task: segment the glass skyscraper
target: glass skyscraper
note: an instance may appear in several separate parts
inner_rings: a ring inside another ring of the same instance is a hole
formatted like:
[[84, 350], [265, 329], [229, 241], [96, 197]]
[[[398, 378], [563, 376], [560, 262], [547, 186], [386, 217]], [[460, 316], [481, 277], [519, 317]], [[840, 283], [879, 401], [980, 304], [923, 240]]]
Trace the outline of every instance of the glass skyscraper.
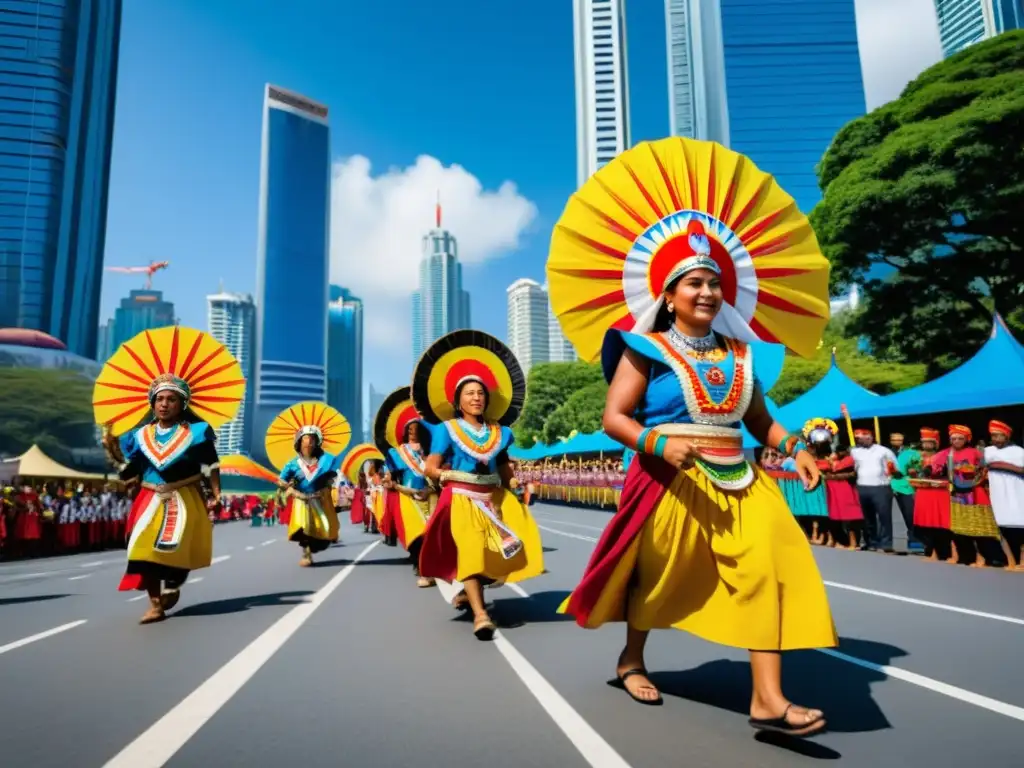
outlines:
[[[670, 111], [696, 115], [692, 122], [672, 117], [676, 135], [715, 140], [750, 157], [763, 170], [773, 174], [805, 213], [821, 199], [814, 169], [840, 128], [866, 111], [853, 0], [668, 0], [670, 71], [676, 71], [673, 58], [687, 62], [689, 77], [672, 76]], [[691, 48], [673, 42], [679, 39], [690, 42]], [[703, 130], [700, 116], [706, 117]], [[724, 105], [714, 101], [724, 97]]]
[[120, 304], [115, 310], [112, 327], [107, 342], [111, 355], [121, 345], [144, 331], [176, 325], [175, 309], [172, 302], [165, 301], [161, 291], [147, 289], [131, 290], [128, 297], [122, 298]]
[[254, 455], [263, 458], [263, 436], [270, 422], [283, 408], [304, 400], [325, 400], [327, 352], [330, 178], [328, 107], [270, 84], [265, 87], [260, 175], [257, 258], [256, 319], [257, 356], [252, 448]]
[[934, 0], [939, 27], [940, 39], [945, 56], [950, 56], [973, 44], [1010, 30], [1024, 27], [1024, 0]]
[[[208, 328], [211, 336], [226, 347], [239, 363], [247, 383], [252, 381], [254, 368], [255, 322], [256, 307], [251, 295], [225, 292], [222, 287], [217, 294], [207, 296], [208, 308]], [[238, 412], [235, 417], [217, 430], [217, 448], [220, 455], [249, 454], [251, 438], [248, 430], [251, 426], [252, 388], [247, 386]]]
[[350, 423], [353, 434], [352, 444], [362, 443], [361, 434], [363, 427], [363, 305], [361, 300], [353, 295], [347, 289], [332, 285], [330, 291], [327, 370], [327, 403], [342, 413]]
[[0, 325], [42, 330], [64, 341], [70, 351], [92, 359], [96, 354], [105, 233], [122, 0], [0, 0], [0, 213]]
[[419, 289], [412, 297], [413, 362], [417, 362], [422, 354], [434, 341], [452, 331], [471, 327], [470, 300], [469, 293], [462, 288], [462, 265], [458, 262], [457, 241], [451, 233], [441, 227], [441, 214], [438, 206], [436, 225], [422, 240], [423, 253], [419, 268]]

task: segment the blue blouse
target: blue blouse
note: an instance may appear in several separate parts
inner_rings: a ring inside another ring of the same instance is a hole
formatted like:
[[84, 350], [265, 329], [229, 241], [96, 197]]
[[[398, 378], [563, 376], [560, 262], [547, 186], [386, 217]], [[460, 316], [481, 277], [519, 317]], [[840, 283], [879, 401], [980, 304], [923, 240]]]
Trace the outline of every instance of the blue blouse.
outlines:
[[314, 469], [307, 473], [299, 456], [293, 458], [281, 469], [280, 481], [291, 485], [301, 494], [309, 495], [320, 492], [332, 484], [337, 474], [339, 462], [335, 455], [326, 452], [321, 454]]
[[122, 480], [140, 476], [143, 482], [155, 485], [174, 483], [201, 473], [204, 467], [215, 468], [218, 464], [218, 457], [215, 446], [215, 432], [209, 424], [201, 422], [181, 423], [166, 430], [161, 430], [155, 421], [121, 436], [120, 445], [126, 463], [120, 473]]
[[[437, 454], [442, 457], [442, 464], [449, 464], [452, 471], [480, 474], [495, 474], [501, 464], [507, 463], [507, 452], [514, 440], [512, 430], [506, 426], [488, 425], [482, 435], [474, 433], [474, 428], [462, 419], [453, 419], [432, 427], [431, 455]], [[498, 430], [497, 440], [489, 442], [494, 430]]]
[[[625, 349], [629, 348], [651, 362], [646, 391], [637, 408], [635, 419], [646, 427], [668, 424], [694, 423], [687, 397], [687, 389], [696, 403], [705, 398], [710, 407], [706, 412], [697, 413], [697, 422], [707, 423], [709, 413], [717, 425], [738, 428], [750, 402], [753, 388], [759, 387], [751, 365], [745, 365], [743, 356], [738, 359], [731, 343], [722, 360], [712, 361], [699, 360], [676, 351], [665, 337], [659, 334], [638, 334], [614, 330], [608, 332], [602, 352], [602, 362], [606, 377], [610, 379]], [[751, 378], [753, 387], [743, 379], [737, 380], [738, 375]], [[742, 348], [752, 358], [752, 350], [745, 344]]]
[[[393, 479], [398, 485], [415, 490], [421, 490], [427, 487], [427, 481], [419, 468], [409, 464], [398, 449], [392, 447], [388, 452], [386, 458], [386, 466]], [[405, 449], [411, 452], [413, 451], [406, 444]]]

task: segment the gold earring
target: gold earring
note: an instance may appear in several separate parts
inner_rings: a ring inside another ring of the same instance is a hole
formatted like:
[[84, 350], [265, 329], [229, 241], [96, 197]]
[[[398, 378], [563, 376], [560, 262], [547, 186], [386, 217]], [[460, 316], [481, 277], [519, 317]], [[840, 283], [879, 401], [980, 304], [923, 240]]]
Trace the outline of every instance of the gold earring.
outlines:
[[674, 306], [671, 302], [667, 305], [667, 309], [670, 314], [674, 314]]

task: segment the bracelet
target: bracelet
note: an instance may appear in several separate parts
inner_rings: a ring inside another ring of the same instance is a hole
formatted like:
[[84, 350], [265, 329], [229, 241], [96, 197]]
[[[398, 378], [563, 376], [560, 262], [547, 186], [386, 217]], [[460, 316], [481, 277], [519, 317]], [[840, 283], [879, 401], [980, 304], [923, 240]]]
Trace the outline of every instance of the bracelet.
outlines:
[[668, 436], [661, 434], [659, 434], [656, 439], [654, 447], [653, 454], [659, 458], [663, 458], [664, 454], [664, 451], [668, 441]]
[[803, 450], [807, 450], [807, 446], [801, 435], [790, 433], [780, 440], [777, 448], [780, 452], [789, 457], [793, 457], [799, 452]]
[[[636, 448], [637, 452], [651, 455], [662, 456], [664, 449], [664, 445], [667, 441], [666, 436], [662, 435], [651, 428], [646, 428], [641, 431], [637, 439]], [[659, 445], [661, 446], [659, 451]]]

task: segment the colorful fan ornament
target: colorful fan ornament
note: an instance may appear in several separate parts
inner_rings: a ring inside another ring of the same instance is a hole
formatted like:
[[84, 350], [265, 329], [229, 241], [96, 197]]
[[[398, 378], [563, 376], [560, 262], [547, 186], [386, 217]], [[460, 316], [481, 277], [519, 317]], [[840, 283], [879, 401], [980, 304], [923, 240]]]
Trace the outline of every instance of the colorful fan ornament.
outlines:
[[459, 330], [448, 334], [432, 344], [423, 355], [415, 368], [411, 388], [412, 402], [425, 421], [436, 424], [455, 418], [454, 395], [461, 384], [471, 379], [483, 383], [489, 394], [489, 401], [484, 416], [485, 420], [509, 427], [517, 420], [525, 401], [526, 380], [521, 367], [509, 348], [493, 336], [477, 330]]
[[220, 458], [219, 467], [222, 475], [242, 477], [275, 483], [278, 479], [276, 474], [248, 457], [238, 454], [233, 454]]
[[751, 160], [716, 143], [680, 138], [638, 144], [597, 171], [570, 199], [553, 232], [547, 268], [550, 302], [565, 334], [583, 360], [598, 360], [605, 332], [610, 328], [641, 333], [649, 332], [662, 305], [664, 288], [680, 274], [681, 266], [703, 260], [718, 267], [725, 302], [712, 325], [717, 332], [740, 341], [780, 343], [803, 357], [813, 356], [829, 317], [829, 263], [822, 254], [808, 219], [772, 176], [758, 169]]
[[245, 389], [245, 379], [238, 363], [225, 346], [203, 332], [179, 325], [144, 331], [120, 346], [104, 365], [95, 383], [93, 397], [94, 419], [118, 437], [136, 426], [151, 412], [151, 401], [159, 390], [175, 390], [184, 400], [187, 408], [199, 419], [216, 428], [233, 419], [241, 404]]
[[346, 418], [334, 408], [322, 402], [305, 401], [284, 409], [269, 426], [265, 439], [265, 447], [268, 459], [279, 471], [297, 454], [299, 439], [306, 434], [313, 434], [319, 436], [322, 450], [336, 456], [346, 448], [351, 440], [352, 430]]
[[385, 458], [383, 454], [377, 447], [370, 443], [361, 443], [351, 448], [342, 461], [340, 469], [342, 475], [354, 486], [358, 485], [359, 474], [366, 461], [373, 460], [384, 462]]
[[409, 423], [422, 420], [412, 401], [410, 386], [398, 388], [386, 397], [380, 407], [375, 417], [374, 424], [374, 441], [379, 449], [384, 453], [390, 448], [401, 448], [405, 431]]

